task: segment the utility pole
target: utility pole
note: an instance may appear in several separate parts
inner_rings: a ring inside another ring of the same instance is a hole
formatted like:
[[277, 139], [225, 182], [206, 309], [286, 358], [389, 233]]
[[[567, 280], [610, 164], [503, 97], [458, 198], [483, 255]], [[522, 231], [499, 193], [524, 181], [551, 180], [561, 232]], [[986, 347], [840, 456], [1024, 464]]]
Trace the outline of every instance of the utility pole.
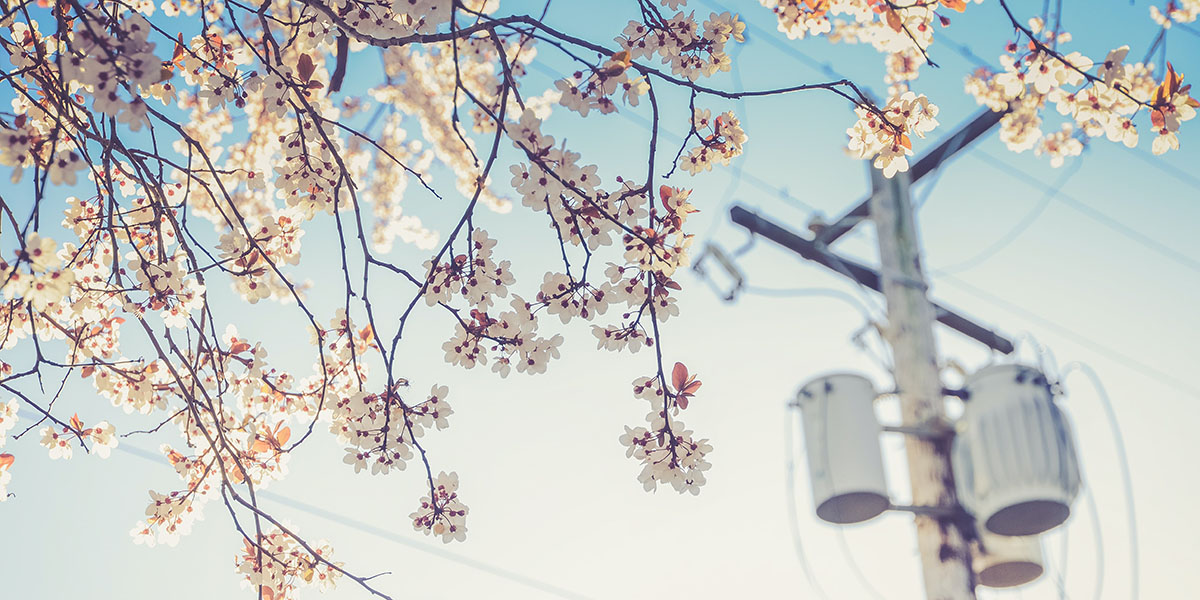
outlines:
[[[898, 173], [891, 179], [884, 178], [879, 170], [869, 167], [874, 192], [870, 198], [870, 217], [876, 226], [881, 262], [882, 290], [886, 298], [888, 322], [884, 328], [885, 339], [892, 346], [895, 375], [904, 427], [932, 429], [944, 421], [944, 401], [933, 329], [935, 310], [928, 298], [907, 173]], [[930, 600], [971, 600], [975, 599], [974, 578], [966, 536], [954, 518], [917, 514], [915, 519], [926, 594]], [[948, 438], [930, 438], [906, 435], [906, 450], [914, 506], [954, 509], [957, 504]]]
[[[893, 350], [896, 383], [901, 402], [902, 426], [892, 429], [905, 432], [913, 506], [891, 508], [914, 512], [926, 594], [929, 600], [975, 600], [975, 581], [968, 539], [974, 532], [965, 531], [957, 498], [950, 456], [950, 438], [946, 433], [944, 399], [946, 391], [941, 385], [933, 326], [935, 320], [998, 352], [1009, 355], [1015, 348], [1010, 340], [956, 312], [930, 301], [921, 262], [921, 252], [909, 190], [910, 183], [933, 171], [997, 124], [1005, 113], [985, 110], [912, 164], [912, 169], [888, 179], [869, 165], [873, 193], [809, 239], [737, 205], [729, 211], [733, 222], [802, 256], [885, 295], [889, 315], [883, 335]], [[838, 255], [828, 247], [869, 217], [876, 225], [881, 261], [879, 272]]]

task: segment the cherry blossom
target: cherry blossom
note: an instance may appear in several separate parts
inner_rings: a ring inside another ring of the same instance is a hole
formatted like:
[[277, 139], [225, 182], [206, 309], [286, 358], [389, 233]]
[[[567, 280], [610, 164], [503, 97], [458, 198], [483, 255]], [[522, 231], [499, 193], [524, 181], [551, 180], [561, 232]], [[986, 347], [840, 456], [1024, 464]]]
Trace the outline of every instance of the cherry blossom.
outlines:
[[[453, 425], [471, 401], [405, 370], [426, 329], [435, 333], [431, 353], [457, 368], [490, 370], [496, 378], [545, 373], [563, 358], [568, 337], [591, 335], [600, 350], [638, 355], [644, 370], [631, 391], [651, 408], [619, 437], [643, 487], [697, 495], [706, 481], [712, 444], [681, 421], [681, 412], [706, 409], [698, 375], [663, 358], [695, 351], [669, 344], [696, 235], [690, 215], [716, 207], [706, 175], [743, 155], [750, 133], [738, 115], [718, 103], [789, 93], [821, 93], [839, 103], [830, 115], [849, 125], [847, 151], [891, 177], [908, 169], [914, 142], [936, 130], [939, 111], [919, 77], [944, 28], [970, 4], [964, 0], [760, 0], [786, 36], [867, 45], [880, 53], [888, 93], [879, 104], [852, 80], [794, 81], [788, 73], [779, 87], [730, 92], [723, 84], [747, 31], [741, 14], [693, 10], [685, 0], [644, 0], [613, 29], [588, 40], [537, 16], [503, 13], [497, 0], [324, 0], [246, 4], [187, 0], [109, 2], [11, 10], [0, 21], [0, 41], [12, 66], [0, 86], [9, 92], [0, 121], [0, 163], [25, 197], [4, 200], [0, 334], [0, 381], [19, 398], [0, 404], [0, 445], [40, 445], [54, 461], [83, 453], [107, 457], [126, 435], [153, 440], [179, 480], [156, 488], [130, 535], [137, 545], [178, 544], [216, 498], [244, 539], [234, 567], [263, 598], [281, 599], [346, 578], [378, 596], [377, 583], [333, 561], [330, 545], [301, 537], [249, 493], [287, 477], [296, 448], [323, 434], [337, 439], [346, 469], [414, 478], [424, 491], [410, 517], [414, 529], [449, 542], [466, 540], [466, 510], [457, 476], [428, 442]], [[999, 138], [1014, 151], [1032, 151], [1057, 167], [1099, 136], [1132, 147], [1149, 136], [1154, 154], [1174, 150], [1199, 105], [1173, 63], [1132, 62], [1125, 44], [1097, 59], [1069, 49], [1071, 35], [1037, 20], [1023, 21], [999, 0], [1016, 34], [995, 65], [966, 78], [967, 94], [1002, 116]], [[634, 168], [618, 168], [589, 145], [563, 139], [562, 119], [590, 128], [616, 112], [652, 117], [650, 139], [627, 144]], [[240, 326], [264, 310], [275, 311], [302, 340], [296, 349]], [[1149, 12], [1162, 28], [1196, 21], [1200, 2], [1176, 0]], [[90, 386], [99, 402], [79, 399], [80, 418], [69, 394], [38, 383], [55, 376]], [[668, 150], [661, 133], [669, 123], [690, 124], [683, 144]], [[0, 454], [0, 500], [7, 500], [14, 454]], [[13, 436], [19, 404], [38, 420]], [[524, 266], [512, 262], [539, 242], [550, 245]], [[531, 67], [550, 68], [549, 78], [529, 77]], [[515, 222], [539, 224], [514, 236]]]
[[456, 473], [440, 472], [431, 485], [431, 494], [422, 498], [419, 509], [410, 515], [415, 529], [429, 535], [441, 536], [443, 543], [465, 540], [467, 528], [464, 521], [469, 508], [462, 502], [458, 494], [459, 481]]

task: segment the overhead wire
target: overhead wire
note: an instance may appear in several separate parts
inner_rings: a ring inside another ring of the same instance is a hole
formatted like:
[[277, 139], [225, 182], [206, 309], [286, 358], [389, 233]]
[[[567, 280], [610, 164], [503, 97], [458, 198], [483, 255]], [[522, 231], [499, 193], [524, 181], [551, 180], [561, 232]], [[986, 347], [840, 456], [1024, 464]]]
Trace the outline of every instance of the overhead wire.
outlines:
[[[1052, 196], [1053, 200], [1063, 203], [1092, 220], [1164, 257], [1200, 274], [1200, 262], [1134, 229], [1058, 189]], [[1027, 176], [1016, 166], [982, 149], [976, 149], [972, 155], [988, 159], [981, 162], [1009, 177], [1046, 192], [1055, 192], [1054, 187], [1039, 180]]]
[[1095, 576], [1094, 587], [1094, 600], [1101, 600], [1103, 593], [1106, 568], [1103, 534], [1094, 493], [1091, 485], [1084, 484], [1085, 499], [1089, 510], [1089, 520], [1091, 524], [1094, 542], [1093, 546], [1096, 557], [1093, 571]]
[[1063, 380], [1072, 373], [1078, 371], [1088, 378], [1101, 401], [1109, 425], [1120, 467], [1125, 497], [1127, 525], [1129, 531], [1131, 600], [1136, 600], [1140, 593], [1140, 562], [1137, 521], [1132, 476], [1125, 444], [1118, 419], [1110, 397], [1107, 391], [1095, 370], [1088, 364], [1076, 361], [1065, 366], [1061, 376]]
[[[1048, 185], [1036, 180], [1045, 193], [1038, 205], [1015, 227], [978, 255], [939, 272], [953, 281], [961, 289], [1036, 321], [1117, 360], [1127, 367], [1191, 395], [1200, 396], [1199, 392], [1180, 380], [1122, 353], [1101, 345], [1082, 335], [990, 294], [951, 275], [947, 271], [963, 270], [985, 260], [1010, 243], [1032, 224], [1052, 200], [1060, 200], [1083, 214], [1125, 236], [1191, 269], [1200, 271], [1200, 263], [1115, 220], [1100, 211], [1062, 193], [1062, 188], [1078, 171], [1083, 161], [1076, 160], [1072, 170], [1060, 176], [1056, 183]], [[1125, 448], [1110, 400], [1092, 369], [1081, 363], [1073, 363], [1064, 369], [1063, 378], [1074, 368], [1087, 374], [1102, 397], [1121, 459], [1131, 540], [1131, 576], [1132, 598], [1136, 599], [1139, 590], [1136, 521], [1133, 505], [1133, 491]], [[1200, 189], [1200, 178], [1131, 149], [1125, 148], [1141, 160], [1187, 184]], [[785, 44], [771, 35], [763, 35], [768, 42], [812, 67], [832, 77], [843, 78], [827, 63], [821, 63]], [[1100, 580], [1095, 587], [1098, 598], [1103, 588], [1103, 551], [1094, 496], [1088, 487], [1087, 496], [1097, 537], [1097, 570]], [[942, 38], [948, 41], [947, 45], [977, 65], [989, 65], [967, 46], [949, 39], [943, 33]], [[794, 487], [791, 458], [789, 452], [788, 465], [789, 494], [794, 497]], [[728, 10], [722, 5], [711, 0], [699, 0], [711, 7]], [[752, 23], [747, 23], [747, 28], [758, 33], [768, 33]], [[789, 514], [795, 522], [794, 502], [789, 499]], [[1066, 596], [1063, 581], [1058, 580], [1060, 594]], [[787, 431], [791, 452], [791, 424], [789, 419]], [[800, 549], [802, 563], [808, 576], [808, 565]], [[1184, 27], [1189, 33], [1200, 36], [1200, 32]], [[937, 180], [923, 193], [926, 198]], [[1055, 14], [1061, 19], [1061, 2]], [[996, 157], [980, 152], [991, 159], [995, 163]], [[790, 290], [771, 290], [778, 293], [786, 293]], [[810, 290], [793, 290], [802, 293]]]
[[[810, 68], [823, 74], [830, 78], [839, 80], [848, 78], [834, 69], [828, 61], [821, 61], [801, 52], [789, 43], [779, 39], [775, 32], [770, 31], [750, 21], [743, 21], [747, 30], [763, 39], [769, 44], [795, 59], [803, 63]], [[738, 12], [715, 0], [697, 0], [702, 4], [708, 5], [711, 9], [733, 13]], [[870, 88], [863, 86], [859, 86], [870, 95], [874, 95]]]
[[797, 512], [797, 500], [795, 490], [795, 458], [796, 450], [793, 431], [796, 411], [790, 405], [784, 409], [787, 413], [785, 420], [785, 498], [789, 523], [789, 530], [793, 544], [793, 548], [801, 567], [802, 572], [807, 582], [816, 594], [818, 600], [827, 600], [828, 596], [820, 584], [808, 560], [799, 529], [799, 518]]
[[[796, 206], [810, 213], [817, 212], [816, 207], [792, 195], [785, 186], [775, 185], [756, 175], [743, 167], [740, 176], [749, 184], [766, 192], [779, 199]], [[616, 114], [648, 131], [652, 131], [654, 127], [649, 119], [633, 111], [623, 110], [617, 110]], [[536, 59], [530, 63], [533, 68], [551, 77], [560, 77], [560, 73], [540, 60]], [[682, 143], [684, 137], [664, 127], [659, 126], [658, 133], [660, 137], [676, 143]]]
[[[451, 552], [431, 545], [411, 540], [382, 528], [267, 490], [256, 491], [257, 496], [348, 527], [375, 537], [409, 547], [423, 553], [456, 563], [542, 592], [553, 596], [575, 600], [585, 600], [591, 597], [500, 567]], [[165, 467], [162, 457], [142, 448], [125, 443], [116, 445], [116, 450]], [[26, 419], [39, 420], [43, 416], [24, 409], [18, 413]]]
[[1039, 324], [1041, 326], [1055, 331], [1061, 335], [1085, 346], [1096, 353], [1114, 360], [1117, 364], [1146, 376], [1157, 382], [1194, 397], [1200, 398], [1200, 390], [1183, 381], [1128, 354], [1116, 350], [1082, 334], [1039, 315], [1012, 302], [1003, 299], [961, 279], [954, 275], [948, 273], [941, 276], [944, 281], [975, 297]]
[[865, 322], [865, 326], [852, 337], [852, 342], [888, 373], [894, 372], [894, 365], [887, 358], [886, 344], [882, 351], [878, 352], [865, 340], [861, 339], [861, 333], [868, 329], [873, 330], [878, 334], [877, 323], [870, 310], [853, 295], [836, 288], [772, 288], [747, 285], [742, 288], [742, 292], [747, 294], [771, 297], [828, 297], [841, 300], [858, 310]]
[[[743, 152], [741, 159], [733, 162], [732, 174], [720, 201], [717, 203], [718, 211], [712, 219], [708, 230], [703, 237], [706, 242], [710, 242], [718, 228], [726, 221], [719, 216], [725, 213], [740, 187], [746, 163], [748, 159]], [[733, 92], [738, 93], [744, 90], [739, 59], [744, 45], [736, 44], [731, 57], [731, 77], [733, 84]], [[738, 107], [739, 120], [743, 123], [743, 130], [749, 126], [749, 112], [744, 98], [739, 98], [735, 101]]]
[[974, 267], [986, 261], [1013, 242], [1036, 221], [1074, 175], [1078, 173], [1084, 162], [1080, 159], [1076, 159], [1069, 168], [1064, 170], [1051, 187], [1045, 190], [1043, 195], [1037, 203], [1027, 212], [1025, 216], [1006, 233], [986, 248], [969, 258], [945, 267], [936, 268], [934, 273], [955, 273], [964, 271]]
[[855, 557], [845, 535], [844, 529], [840, 527], [836, 530], [843, 557], [852, 571], [852, 573], [858, 581], [861, 587], [873, 598], [877, 600], [885, 600], [885, 596], [874, 587], [866, 576], [859, 563]]
[[[1159, 158], [1153, 157], [1135, 148], [1130, 148], [1122, 144], [1117, 144], [1118, 147], [1154, 168], [1200, 191], [1200, 178], [1190, 173], [1172, 165]], [[938, 34], [938, 39], [946, 46], [977, 67], [992, 68], [992, 63], [976, 54], [968, 45], [959, 42], [943, 31]], [[1155, 39], [1142, 62], [1146, 62], [1154, 52], [1163, 42], [1164, 29]]]
[[[927, 175], [925, 179], [926, 183], [922, 187], [919, 193], [913, 201], [914, 211], [920, 211], [930, 198], [934, 189], [940, 181], [942, 174], [946, 171], [942, 167], [944, 163], [939, 163], [931, 175]], [[956, 147], [951, 153], [958, 150]]]
[[[1012, 178], [1016, 179], [1050, 194], [1052, 199], [1063, 203], [1091, 219], [1132, 240], [1194, 271], [1200, 272], [1200, 262], [1128, 226], [1100, 211], [1064, 193], [1054, 185], [1044, 183], [1039, 179], [1031, 177], [1020, 168], [985, 151], [977, 148], [973, 153], [988, 159], [982, 162]], [[1120, 146], [1154, 167], [1200, 190], [1200, 178], [1169, 165], [1149, 158], [1142, 153], [1122, 145]], [[943, 32], [938, 35], [947, 46], [977, 66], [989, 67], [990, 63], [981, 58], [966, 45], [956, 41]], [[1158, 39], [1156, 46], [1162, 41]]]

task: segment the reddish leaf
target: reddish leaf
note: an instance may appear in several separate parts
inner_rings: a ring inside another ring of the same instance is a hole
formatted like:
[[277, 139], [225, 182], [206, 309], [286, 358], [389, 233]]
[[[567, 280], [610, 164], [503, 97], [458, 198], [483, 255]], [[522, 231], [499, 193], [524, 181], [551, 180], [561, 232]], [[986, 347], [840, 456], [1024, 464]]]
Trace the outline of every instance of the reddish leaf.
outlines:
[[687, 395], [681, 395], [676, 398], [676, 404], [681, 410], [687, 408], [689, 403]]
[[1165, 117], [1161, 110], [1154, 109], [1151, 113], [1151, 117], [1152, 123], [1156, 128], [1160, 129], [1165, 126]]
[[942, 5], [952, 10], [959, 12], [964, 12], [966, 5], [965, 0], [940, 0]]
[[307, 82], [310, 80], [312, 75], [315, 70], [315, 66], [311, 58], [308, 54], [302, 54], [299, 58], [297, 67], [299, 76], [302, 81]]
[[83, 423], [76, 413], [72, 417], [69, 422], [72, 427], [77, 430], [83, 430]]
[[238, 354], [248, 350], [252, 347], [246, 342], [241, 340], [235, 340], [232, 345], [230, 349], [230, 354]]
[[672, 385], [677, 390], [681, 390], [686, 384], [688, 376], [688, 371], [685, 365], [678, 361], [674, 366], [672, 373]]
[[694, 380], [684, 386], [682, 390], [681, 389], [682, 394], [690, 395], [694, 395], [696, 391], [698, 391], [702, 385], [702, 381]]
[[671, 196], [673, 191], [671, 187], [666, 185], [660, 185], [659, 192], [660, 200], [664, 202]]
[[278, 446], [284, 445], [290, 438], [291, 433], [290, 428], [285, 426], [278, 430], [275, 436], [275, 440]]
[[2, 453], [4, 454], [0, 454], [0, 470], [6, 469], [14, 463], [15, 459], [14, 455], [6, 453]]
[[886, 21], [889, 27], [893, 29], [895, 32], [899, 32], [903, 30], [903, 20], [895, 10], [889, 10], [886, 14]]

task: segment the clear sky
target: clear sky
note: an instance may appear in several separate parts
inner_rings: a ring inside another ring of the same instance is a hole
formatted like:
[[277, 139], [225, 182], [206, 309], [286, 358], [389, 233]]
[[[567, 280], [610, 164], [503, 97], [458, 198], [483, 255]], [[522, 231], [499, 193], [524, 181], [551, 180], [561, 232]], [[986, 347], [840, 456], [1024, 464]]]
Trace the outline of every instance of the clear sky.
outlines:
[[[715, 446], [708, 483], [698, 497], [644, 493], [616, 437], [645, 414], [644, 402], [632, 398], [629, 382], [653, 369], [653, 356], [600, 353], [584, 324], [566, 327], [563, 355], [544, 376], [499, 379], [485, 370], [464, 371], [443, 363], [440, 347], [451, 325], [430, 310], [416, 323], [399, 361], [418, 389], [436, 382], [449, 385], [455, 411], [450, 429], [425, 438], [435, 470], [458, 471], [469, 514], [467, 542], [446, 546], [412, 531], [409, 518], [424, 481], [417, 471], [355, 476], [331, 437], [318, 434], [295, 453], [289, 478], [270, 487], [263, 503], [308, 536], [332, 541], [337, 557], [358, 573], [390, 572], [376, 582], [397, 598], [700, 597], [822, 597], [804, 576], [789, 522], [785, 469], [789, 453], [796, 461], [796, 535], [827, 598], [923, 598], [911, 518], [897, 513], [844, 529], [822, 523], [813, 514], [796, 420], [795, 448], [786, 447], [787, 403], [802, 383], [827, 371], [860, 371], [882, 389], [892, 386], [884, 366], [849, 339], [866, 321], [854, 304], [823, 295], [784, 297], [746, 295], [726, 304], [690, 271], [682, 275], [681, 315], [663, 327], [664, 359], [685, 361], [705, 385], [682, 418]], [[934, 297], [1019, 340], [1019, 360], [1036, 363], [1041, 343], [1060, 367], [1077, 360], [1096, 369], [1112, 401], [1133, 473], [1142, 598], [1179, 598], [1200, 589], [1194, 558], [1200, 551], [1200, 523], [1195, 515], [1200, 383], [1195, 374], [1200, 286], [1200, 138], [1187, 123], [1179, 152], [1153, 159], [1147, 126], [1141, 147], [1131, 151], [1101, 139], [1057, 171], [1038, 158], [1008, 153], [993, 134], [914, 188]], [[32, 435], [5, 448], [20, 455], [9, 490], [17, 494], [0, 508], [0, 597], [24, 600], [67, 597], [211, 599], [239, 593], [233, 555], [242, 546], [222, 506], [211, 503], [192, 534], [174, 548], [134, 546], [128, 535], [147, 501], [146, 489], [171, 490], [178, 482], [171, 468], [143, 457], [176, 435], [128, 437], [108, 461], [86, 456], [51, 463]], [[703, 106], [739, 112], [750, 138], [737, 167], [692, 178], [676, 173], [670, 184], [694, 187], [698, 240], [739, 249], [749, 238], [726, 218], [730, 202], [741, 203], [802, 231], [814, 211], [832, 218], [868, 191], [864, 166], [839, 152], [853, 116], [842, 100], [824, 92]], [[1003, 593], [980, 588], [981, 598], [1130, 598], [1132, 546], [1117, 448], [1100, 394], [1078, 373], [1069, 376], [1062, 404], [1076, 430], [1086, 484], [1066, 525], [1043, 537], [1049, 573], [1034, 585]], [[883, 92], [881, 56], [866, 48], [786, 40], [757, 2], [721, 0], [752, 24], [735, 73], [717, 78], [718, 86], [754, 88], [827, 79], [814, 65], [824, 63]], [[1125, 42], [1139, 58], [1157, 31], [1142, 0], [1066, 0], [1064, 22], [1079, 49], [1095, 57]], [[546, 128], [602, 168], [600, 174], [641, 173], [645, 110], [638, 115], [581, 119], [560, 110]], [[761, 239], [737, 259], [751, 286], [799, 290], [841, 290], [877, 313], [882, 302]], [[519, 206], [511, 215], [483, 214], [476, 220], [501, 240], [495, 251], [517, 263], [518, 288], [536, 284], [554, 263], [556, 241], [528, 236], [546, 225]], [[311, 361], [299, 315], [267, 303], [238, 308], [221, 289], [242, 333], [268, 340], [271, 359], [306, 372]], [[915, 87], [941, 106], [940, 127], [917, 153], [979, 110], [961, 90], [962, 77], [976, 66], [944, 39], [930, 50], [941, 69], [926, 69]], [[562, 0], [551, 4], [548, 20], [564, 30], [607, 41], [635, 11], [632, 0], [600, 4]], [[997, 3], [989, 0], [958, 15], [946, 34], [992, 64], [1011, 34]], [[336, 276], [336, 256], [321, 246], [327, 223], [304, 239], [304, 266], [318, 285], [314, 303], [331, 311], [341, 298], [320, 296], [320, 283]], [[1200, 79], [1200, 37], [1176, 28], [1168, 36], [1169, 55], [1180, 72]], [[444, 205], [410, 190], [405, 206], [443, 233], [463, 200], [451, 193]], [[996, 359], [952, 331], [938, 330], [941, 354], [972, 369]], [[900, 439], [884, 439], [893, 497], [900, 503], [908, 497]], [[838, 244], [839, 252], [876, 263], [874, 231], [867, 225]], [[110, 410], [86, 388], [71, 382], [65, 405], [107, 419]], [[664, 128], [675, 135], [685, 131], [687, 98], [676, 94], [666, 96]], [[534, 89], [565, 63], [544, 49], [527, 85]], [[366, 598], [365, 592], [345, 580], [329, 598]], [[350, 85], [369, 85], [376, 62], [358, 56], [365, 79]], [[31, 359], [27, 345], [2, 359], [20, 366]], [[1025, 16], [1040, 10], [1041, 1], [1014, 2]], [[414, 261], [421, 253], [404, 246], [394, 256]], [[145, 423], [118, 417], [122, 432]], [[716, 4], [691, 0], [699, 14]], [[396, 282], [399, 304], [410, 291]]]

